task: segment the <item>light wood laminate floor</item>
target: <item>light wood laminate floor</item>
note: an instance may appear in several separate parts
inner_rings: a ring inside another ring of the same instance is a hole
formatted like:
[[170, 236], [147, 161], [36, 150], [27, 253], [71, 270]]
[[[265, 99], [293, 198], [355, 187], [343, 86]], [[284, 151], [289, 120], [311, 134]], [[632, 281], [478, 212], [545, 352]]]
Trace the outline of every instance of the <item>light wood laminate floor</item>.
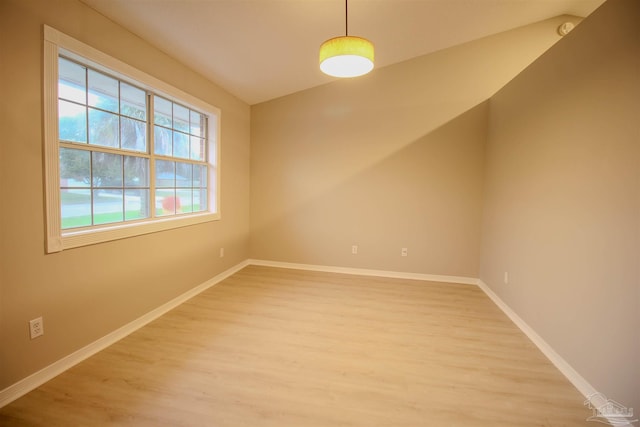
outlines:
[[581, 395], [480, 289], [476, 286], [357, 276], [250, 266], [0, 410], [0, 426], [246, 426], [250, 427], [419, 426], [509, 427], [526, 426], [592, 426]]

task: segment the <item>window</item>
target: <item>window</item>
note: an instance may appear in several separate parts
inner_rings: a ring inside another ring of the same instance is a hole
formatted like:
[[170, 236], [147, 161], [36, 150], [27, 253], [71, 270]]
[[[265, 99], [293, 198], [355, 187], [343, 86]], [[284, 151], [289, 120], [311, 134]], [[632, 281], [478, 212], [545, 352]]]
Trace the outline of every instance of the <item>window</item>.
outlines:
[[218, 164], [218, 134], [220, 113], [216, 108], [203, 102], [57, 31], [45, 25], [45, 177], [47, 212], [47, 252], [54, 252], [69, 248], [132, 236], [219, 219]]

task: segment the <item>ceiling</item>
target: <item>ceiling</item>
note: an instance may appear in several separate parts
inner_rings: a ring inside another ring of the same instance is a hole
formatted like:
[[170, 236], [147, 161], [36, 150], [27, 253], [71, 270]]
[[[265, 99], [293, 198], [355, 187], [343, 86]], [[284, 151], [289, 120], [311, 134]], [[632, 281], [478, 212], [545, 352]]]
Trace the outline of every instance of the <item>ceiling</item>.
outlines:
[[[219, 85], [249, 104], [255, 104], [332, 81], [334, 78], [321, 74], [318, 65], [318, 49], [323, 40], [345, 34], [345, 4], [343, 0], [82, 0], [83, 2]], [[349, 34], [368, 38], [375, 44], [376, 68], [382, 67], [486, 36], [564, 14], [586, 17], [605, 0], [352, 0], [348, 2], [349, 18]]]

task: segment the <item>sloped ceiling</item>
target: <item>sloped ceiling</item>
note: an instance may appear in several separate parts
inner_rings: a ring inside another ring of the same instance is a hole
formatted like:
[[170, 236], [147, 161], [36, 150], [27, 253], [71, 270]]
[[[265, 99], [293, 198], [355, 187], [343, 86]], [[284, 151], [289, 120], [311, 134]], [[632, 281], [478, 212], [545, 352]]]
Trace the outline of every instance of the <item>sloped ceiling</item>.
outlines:
[[[318, 67], [318, 50], [321, 43], [329, 38], [345, 34], [345, 3], [341, 0], [81, 0], [88, 5], [221, 86], [249, 104], [255, 104], [329, 82], [334, 78], [322, 74]], [[376, 68], [389, 65], [459, 44], [563, 14], [585, 17], [596, 9], [605, 0], [352, 0], [348, 2], [349, 34], [369, 38], [376, 46]]]

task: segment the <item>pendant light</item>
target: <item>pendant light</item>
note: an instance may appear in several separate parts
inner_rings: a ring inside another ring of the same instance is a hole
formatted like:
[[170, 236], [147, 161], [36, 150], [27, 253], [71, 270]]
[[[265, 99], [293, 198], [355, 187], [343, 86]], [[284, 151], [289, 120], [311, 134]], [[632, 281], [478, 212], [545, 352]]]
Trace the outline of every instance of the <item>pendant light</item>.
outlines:
[[348, 35], [348, 0], [345, 0], [345, 36], [335, 37], [324, 42], [320, 47], [319, 60], [321, 71], [331, 76], [345, 78], [360, 76], [366, 74], [372, 70], [374, 66], [374, 48], [372, 43], [368, 40], [364, 38]]

